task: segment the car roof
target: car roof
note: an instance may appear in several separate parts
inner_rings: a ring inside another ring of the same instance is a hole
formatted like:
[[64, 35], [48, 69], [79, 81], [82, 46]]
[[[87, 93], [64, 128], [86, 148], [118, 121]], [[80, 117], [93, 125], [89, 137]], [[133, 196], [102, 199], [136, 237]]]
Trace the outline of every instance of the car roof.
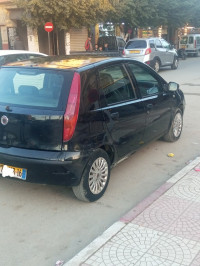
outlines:
[[29, 51], [25, 50], [0, 50], [0, 56], [14, 54], [29, 54], [42, 55], [47, 56], [47, 55], [42, 53]]
[[87, 66], [95, 64], [101, 64], [105, 63], [125, 60], [125, 58], [121, 57], [117, 57], [99, 56], [101, 55], [94, 56], [88, 55], [82, 56], [84, 55], [81, 55], [77, 56], [50, 56], [37, 58], [29, 60], [10, 63], [3, 67], [15, 66], [24, 67], [35, 67], [44, 68], [65, 69], [80, 69]]

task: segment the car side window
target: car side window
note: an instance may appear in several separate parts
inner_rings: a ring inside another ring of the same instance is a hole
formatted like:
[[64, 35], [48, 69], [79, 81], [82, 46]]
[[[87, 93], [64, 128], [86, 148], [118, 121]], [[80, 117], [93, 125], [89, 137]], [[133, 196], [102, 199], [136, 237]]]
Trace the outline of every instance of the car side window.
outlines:
[[155, 48], [155, 45], [153, 40], [150, 40], [149, 43], [150, 44], [150, 48]]
[[26, 55], [24, 54], [13, 54], [5, 56], [5, 64], [8, 63], [14, 62], [21, 61], [26, 59]]
[[5, 56], [0, 56], [0, 66], [4, 64], [5, 62]]
[[106, 100], [107, 105], [115, 104], [121, 102], [127, 101], [136, 98], [136, 96], [133, 89], [132, 84], [127, 73], [122, 65], [113, 65], [113, 66], [105, 68], [99, 71], [100, 89], [102, 90]]
[[82, 93], [83, 101], [80, 102], [81, 110], [84, 110], [84, 113], [90, 111], [95, 110], [99, 108], [99, 91], [97, 87], [97, 80], [96, 71], [92, 70], [90, 70], [83, 72], [81, 75], [81, 79]]
[[170, 45], [167, 41], [163, 40], [161, 41], [163, 48], [170, 49]]
[[159, 80], [156, 79], [153, 74], [148, 71], [148, 69], [144, 68], [144, 67], [137, 64], [131, 63], [129, 63], [129, 65], [130, 69], [136, 80], [140, 93], [142, 97], [148, 97], [153, 95], [157, 95], [158, 93], [162, 91], [162, 86]]
[[193, 36], [190, 36], [189, 39], [189, 44], [193, 44]]
[[157, 39], [155, 43], [157, 49], [158, 48], [163, 48], [160, 40]]
[[27, 58], [30, 59], [35, 59], [33, 58], [41, 57], [41, 55], [35, 54], [27, 54]]

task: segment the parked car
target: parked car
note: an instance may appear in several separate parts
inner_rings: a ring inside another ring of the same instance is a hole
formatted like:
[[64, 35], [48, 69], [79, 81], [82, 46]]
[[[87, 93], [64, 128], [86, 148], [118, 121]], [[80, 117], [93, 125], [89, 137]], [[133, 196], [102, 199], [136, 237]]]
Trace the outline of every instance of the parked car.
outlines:
[[182, 36], [179, 43], [179, 47], [180, 49], [184, 49], [187, 55], [200, 56], [200, 34], [190, 34]]
[[103, 37], [99, 37], [98, 42], [98, 46], [104, 48], [104, 44], [108, 43], [108, 51], [115, 51], [115, 52], [117, 51], [120, 55], [122, 54], [126, 43], [125, 42], [123, 38], [118, 36], [101, 36]]
[[182, 131], [184, 110], [185, 106], [184, 96], [177, 83], [172, 82], [168, 83], [146, 64], [127, 58], [86, 57], [45, 57], [32, 60], [14, 63], [0, 68], [0, 172], [3, 176], [30, 182], [65, 185], [72, 186], [73, 191], [77, 198], [84, 201], [94, 201], [99, 199], [104, 193], [108, 185], [111, 168], [150, 141], [158, 139], [162, 137], [166, 140], [172, 142], [179, 139]]
[[160, 38], [136, 38], [134, 39], [130, 39], [127, 43], [124, 50], [123, 55], [126, 57], [130, 57], [140, 61], [149, 65], [157, 72], [160, 70], [160, 67], [171, 66], [172, 69], [177, 69], [178, 65], [178, 57], [176, 49], [166, 41], [164, 39]]
[[5, 64], [17, 61], [19, 61], [31, 59], [42, 56], [48, 56], [45, 54], [37, 52], [33, 52], [25, 50], [0, 50], [0, 66]]

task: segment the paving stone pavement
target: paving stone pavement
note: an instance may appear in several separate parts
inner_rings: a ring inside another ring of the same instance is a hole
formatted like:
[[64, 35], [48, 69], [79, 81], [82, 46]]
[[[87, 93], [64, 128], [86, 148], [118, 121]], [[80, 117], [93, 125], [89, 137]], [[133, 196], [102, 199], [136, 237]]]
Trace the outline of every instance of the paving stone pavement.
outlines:
[[96, 239], [78, 254], [68, 262], [63, 266], [129, 266], [133, 265], [138, 266], [200, 266], [200, 170], [200, 157], [198, 157], [169, 180], [151, 195], [135, 207], [128, 213]]

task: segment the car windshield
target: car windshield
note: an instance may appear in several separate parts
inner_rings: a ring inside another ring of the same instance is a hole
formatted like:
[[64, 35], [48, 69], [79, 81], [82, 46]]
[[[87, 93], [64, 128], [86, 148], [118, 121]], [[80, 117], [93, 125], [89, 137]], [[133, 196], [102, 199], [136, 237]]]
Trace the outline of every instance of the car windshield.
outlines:
[[135, 49], [139, 48], [139, 49], [143, 48], [147, 48], [147, 42], [144, 40], [131, 40], [133, 41], [129, 41], [126, 45], [125, 49]]
[[37, 107], [53, 108], [57, 108], [59, 104], [60, 97], [64, 87], [70, 87], [73, 75], [73, 72], [65, 72], [53, 70], [49, 70], [29, 68], [5, 68], [0, 68], [0, 102], [4, 105], [26, 106]]
[[183, 36], [180, 41], [180, 44], [187, 44], [188, 37], [187, 36]]

